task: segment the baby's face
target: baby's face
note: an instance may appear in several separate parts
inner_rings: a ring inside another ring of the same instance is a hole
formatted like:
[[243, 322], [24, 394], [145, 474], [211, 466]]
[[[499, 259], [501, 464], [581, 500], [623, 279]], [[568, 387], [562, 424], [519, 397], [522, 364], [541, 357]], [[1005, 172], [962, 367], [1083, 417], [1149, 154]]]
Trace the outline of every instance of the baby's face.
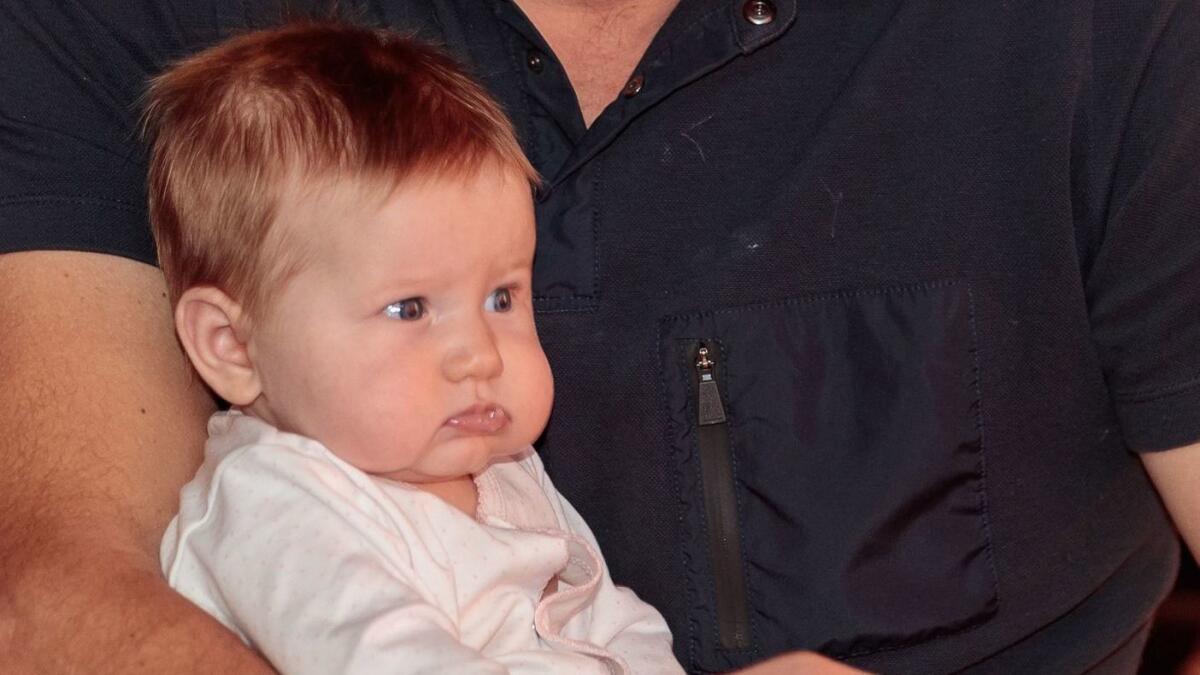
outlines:
[[491, 458], [509, 455], [535, 440], [546, 424], [552, 401], [552, 376], [535, 331], [531, 300], [531, 268], [536, 236], [529, 182], [514, 170], [489, 162], [472, 177], [409, 179], [388, 197], [364, 200], [358, 191], [338, 187], [292, 201], [279, 212], [280, 223], [299, 229], [311, 254], [308, 264], [277, 293], [250, 337], [251, 356], [260, 374], [263, 395], [248, 409], [283, 429], [313, 437], [361, 470], [418, 484], [453, 479], [482, 470]]

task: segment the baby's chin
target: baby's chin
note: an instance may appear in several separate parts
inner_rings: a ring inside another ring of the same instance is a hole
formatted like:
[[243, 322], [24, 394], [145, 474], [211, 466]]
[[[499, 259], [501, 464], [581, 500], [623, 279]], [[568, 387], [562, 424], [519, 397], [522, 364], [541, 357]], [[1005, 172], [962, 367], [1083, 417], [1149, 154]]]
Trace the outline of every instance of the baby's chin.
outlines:
[[478, 473], [493, 465], [519, 461], [528, 456], [532, 451], [529, 442], [518, 447], [508, 451], [494, 455], [479, 469], [473, 473]]
[[485, 453], [482, 453], [476, 462], [472, 463], [471, 469], [467, 473], [474, 475], [482, 472], [492, 465], [505, 462], [516, 461], [523, 457], [530, 445], [527, 441], [523, 443], [506, 443]]
[[498, 445], [469, 447], [469, 444], [460, 443], [458, 448], [443, 448], [449, 456], [440, 458], [443, 461], [424, 461], [411, 466], [383, 468], [376, 471], [364, 470], [369, 473], [390, 479], [415, 484], [445, 482], [476, 475], [482, 472], [494, 464], [519, 460], [527, 454], [530, 444], [506, 442]]

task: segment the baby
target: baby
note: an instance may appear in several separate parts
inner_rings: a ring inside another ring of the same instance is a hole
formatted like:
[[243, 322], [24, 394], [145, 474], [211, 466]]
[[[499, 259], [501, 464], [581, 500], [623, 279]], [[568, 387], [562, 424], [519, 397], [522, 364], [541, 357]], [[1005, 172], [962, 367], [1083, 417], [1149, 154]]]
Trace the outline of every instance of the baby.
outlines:
[[300, 23], [231, 39], [177, 64], [151, 84], [146, 117], [151, 140], [150, 212], [180, 340], [198, 375], [234, 409], [211, 418], [204, 463], [181, 495], [180, 512], [163, 537], [162, 564], [171, 585], [238, 634], [284, 673], [437, 672], [680, 673], [671, 651], [671, 636], [661, 616], [627, 589], [614, 586], [587, 525], [552, 485], [531, 445], [544, 428], [551, 406], [553, 380], [534, 328], [530, 281], [535, 235], [531, 185], [536, 179], [499, 107], [447, 57], [411, 39], [342, 24]]

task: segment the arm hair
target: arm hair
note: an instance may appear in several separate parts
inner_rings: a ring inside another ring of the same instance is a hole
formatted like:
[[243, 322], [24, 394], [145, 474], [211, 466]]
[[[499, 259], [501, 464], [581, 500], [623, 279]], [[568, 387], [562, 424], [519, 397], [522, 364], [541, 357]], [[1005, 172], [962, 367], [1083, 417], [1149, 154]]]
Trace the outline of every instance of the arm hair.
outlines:
[[213, 409], [213, 402], [189, 370], [175, 338], [162, 275], [153, 267], [115, 256], [72, 252], [32, 252], [0, 255], [0, 515], [0, 658], [7, 672], [266, 673], [272, 670], [219, 623], [172, 591], [162, 579], [158, 561], [159, 537], [178, 505], [178, 488], [191, 477], [201, 458], [205, 420]]

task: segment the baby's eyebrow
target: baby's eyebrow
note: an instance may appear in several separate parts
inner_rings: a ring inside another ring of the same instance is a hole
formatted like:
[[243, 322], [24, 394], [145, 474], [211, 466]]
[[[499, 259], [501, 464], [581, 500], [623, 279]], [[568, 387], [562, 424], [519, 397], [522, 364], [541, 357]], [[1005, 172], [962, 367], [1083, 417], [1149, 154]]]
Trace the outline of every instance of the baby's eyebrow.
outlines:
[[419, 295], [422, 289], [429, 285], [429, 276], [401, 276], [388, 273], [374, 277], [365, 288], [370, 296], [387, 295], [396, 295], [396, 299], [403, 299], [399, 296]]
[[528, 269], [532, 267], [532, 256], [515, 256], [504, 261], [499, 267], [508, 273]]
[[520, 247], [513, 247], [504, 255], [497, 256], [498, 259], [503, 261], [501, 267], [508, 269], [518, 269], [532, 266], [535, 251], [527, 251]]

